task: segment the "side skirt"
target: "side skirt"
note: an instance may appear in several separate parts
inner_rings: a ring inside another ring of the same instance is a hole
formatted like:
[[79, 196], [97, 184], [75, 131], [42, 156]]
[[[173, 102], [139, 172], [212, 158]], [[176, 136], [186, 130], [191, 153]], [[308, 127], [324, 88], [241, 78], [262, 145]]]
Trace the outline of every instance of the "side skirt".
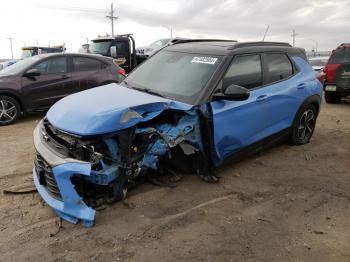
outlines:
[[291, 134], [291, 128], [288, 128], [281, 131], [253, 144], [243, 148], [233, 153], [217, 166], [217, 167], [221, 166], [220, 167], [224, 166], [228, 164], [232, 164], [232, 162], [238, 162], [251, 155], [253, 155], [279, 144], [288, 140]]

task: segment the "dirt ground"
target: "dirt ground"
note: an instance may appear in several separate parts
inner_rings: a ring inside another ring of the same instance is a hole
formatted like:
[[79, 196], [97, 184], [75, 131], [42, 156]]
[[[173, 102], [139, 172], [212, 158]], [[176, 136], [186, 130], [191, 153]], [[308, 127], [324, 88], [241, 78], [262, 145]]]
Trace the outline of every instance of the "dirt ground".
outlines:
[[283, 144], [260, 154], [221, 168], [216, 173], [222, 178], [218, 184], [206, 184], [194, 175], [186, 175], [176, 188], [165, 188], [143, 183], [129, 195], [130, 208], [120, 202], [96, 213], [96, 226], [90, 229], [64, 222], [58, 231], [59, 221], [49, 207], [44, 204], [37, 193], [18, 195], [2, 194], [3, 190], [15, 185], [32, 184], [31, 171], [33, 158], [32, 131], [40, 116], [29, 117], [12, 126], [0, 127], [0, 261], [202, 261], [350, 261], [350, 100], [337, 105], [323, 105], [312, 142], [304, 146], [294, 147]]

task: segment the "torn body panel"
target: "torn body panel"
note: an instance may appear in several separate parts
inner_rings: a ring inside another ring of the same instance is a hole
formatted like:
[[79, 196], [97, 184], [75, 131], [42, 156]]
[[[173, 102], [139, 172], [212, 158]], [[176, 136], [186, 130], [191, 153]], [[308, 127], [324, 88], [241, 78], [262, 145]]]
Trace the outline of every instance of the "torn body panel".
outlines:
[[[47, 183], [51, 181], [47, 178], [40, 179], [40, 168], [38, 168], [37, 161], [33, 172], [35, 183], [41, 195], [60, 217], [75, 224], [78, 220], [82, 220], [84, 226], [92, 226], [94, 218], [95, 210], [91, 208], [103, 202], [109, 203], [119, 200], [124, 199], [129, 186], [137, 180], [139, 176], [145, 175], [149, 172], [156, 172], [159, 177], [164, 166], [179, 166], [179, 153], [191, 161], [190, 172], [200, 172], [203, 166], [197, 158], [205, 156], [200, 118], [200, 108], [186, 105], [161, 102], [162, 104], [149, 104], [147, 109], [146, 105], [133, 107], [112, 112], [119, 116], [115, 119], [108, 110], [109, 118], [114, 118], [117, 122], [112, 132], [92, 136], [80, 134], [91, 134], [98, 127], [103, 130], [107, 130], [102, 122], [97, 123], [93, 126], [88, 125], [77, 134], [67, 133], [68, 128], [57, 129], [64, 121], [56, 114], [48, 113], [48, 117], [38, 125], [34, 134], [38, 156], [44, 159], [52, 172], [57, 185], [57, 190], [62, 195], [62, 199], [55, 199], [48, 193]], [[55, 156], [62, 161], [53, 162], [48, 160], [46, 152], [42, 152], [39, 147], [44, 147], [58, 156]], [[78, 163], [71, 163], [70, 160], [81, 161]], [[58, 102], [58, 107], [63, 108]], [[82, 120], [77, 118], [75, 122]], [[71, 124], [69, 119], [67, 126]], [[68, 114], [61, 111], [63, 115]]]
[[132, 127], [141, 122], [147, 121], [157, 116], [166, 110], [178, 110], [183, 111], [190, 110], [193, 106], [180, 102], [148, 94], [116, 84], [109, 84], [65, 97], [53, 106], [47, 113], [47, 117], [50, 122], [56, 128], [62, 131], [80, 136], [93, 136], [115, 132]]

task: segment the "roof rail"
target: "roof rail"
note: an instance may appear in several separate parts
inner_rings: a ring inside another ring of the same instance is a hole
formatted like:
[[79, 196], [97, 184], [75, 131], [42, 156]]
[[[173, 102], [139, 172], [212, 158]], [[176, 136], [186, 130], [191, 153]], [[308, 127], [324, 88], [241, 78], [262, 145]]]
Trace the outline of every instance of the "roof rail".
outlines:
[[350, 43], [343, 43], [341, 44], [339, 45], [341, 46], [350, 45]]
[[178, 44], [184, 43], [199, 42], [237, 42], [237, 40], [233, 40], [217, 39], [179, 39], [179, 40], [173, 43], [173, 45]]
[[239, 48], [246, 47], [263, 46], [279, 46], [292, 47], [289, 43], [279, 42], [266, 42], [260, 41], [258, 42], [246, 42], [238, 43], [230, 47], [229, 49]]

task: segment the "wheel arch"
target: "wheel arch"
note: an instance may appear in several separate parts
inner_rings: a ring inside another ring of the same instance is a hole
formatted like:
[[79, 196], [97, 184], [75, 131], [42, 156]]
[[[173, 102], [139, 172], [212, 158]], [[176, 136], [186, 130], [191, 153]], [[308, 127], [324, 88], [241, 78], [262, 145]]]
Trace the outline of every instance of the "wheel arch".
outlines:
[[299, 107], [294, 116], [293, 121], [291, 127], [293, 126], [299, 113], [303, 107], [309, 104], [313, 105], [315, 107], [316, 111], [316, 118], [318, 115], [320, 110], [321, 104], [321, 97], [318, 95], [313, 95], [311, 96], [306, 98], [303, 102]]
[[20, 106], [22, 111], [26, 110], [25, 109], [24, 103], [20, 95], [15, 92], [8, 90], [0, 90], [0, 96], [6, 96], [10, 97], [14, 99], [18, 102]]
[[304, 100], [304, 101], [300, 106], [298, 110], [299, 113], [300, 109], [306, 105], [310, 104], [314, 106], [315, 107], [317, 116], [318, 116], [320, 110], [321, 104], [321, 97], [318, 95], [313, 95], [309, 97]]

